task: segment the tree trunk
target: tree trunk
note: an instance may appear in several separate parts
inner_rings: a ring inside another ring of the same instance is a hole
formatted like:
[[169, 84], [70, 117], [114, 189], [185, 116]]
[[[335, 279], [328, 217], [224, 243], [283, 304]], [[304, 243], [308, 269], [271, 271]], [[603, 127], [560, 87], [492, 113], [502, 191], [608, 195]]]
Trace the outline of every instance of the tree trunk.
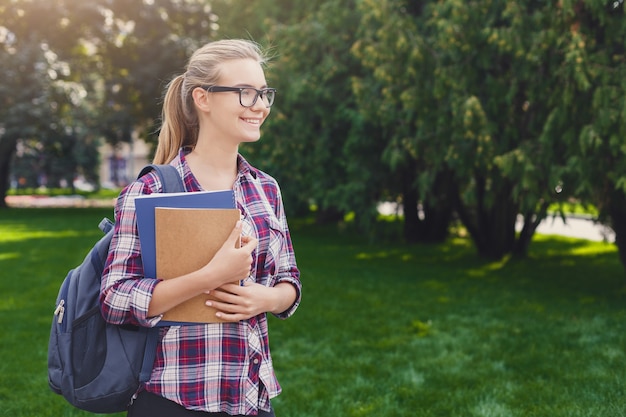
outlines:
[[403, 231], [406, 242], [411, 243], [416, 243], [420, 240], [419, 235], [420, 222], [418, 210], [418, 192], [414, 186], [416, 177], [415, 164], [412, 162], [402, 175], [402, 202], [404, 217], [404, 222]]
[[424, 202], [422, 208], [424, 215], [424, 219], [419, 224], [418, 236], [420, 237], [420, 241], [426, 243], [440, 243], [446, 240], [449, 235], [450, 225], [453, 213], [452, 207], [448, 201], [440, 200], [435, 204], [431, 204], [427, 201]]
[[420, 219], [419, 204], [419, 192], [414, 186], [416, 178], [416, 172], [415, 164], [411, 164], [403, 176], [403, 208], [405, 220], [404, 225], [404, 236], [407, 242], [412, 243], [437, 243], [442, 242], [447, 238], [453, 211], [452, 206], [447, 194], [449, 188], [448, 183], [448, 175], [444, 173], [439, 174], [432, 189], [438, 191], [439, 195], [435, 196], [431, 199], [427, 199], [422, 202], [422, 212], [423, 216]]
[[513, 249], [513, 255], [517, 257], [527, 257], [529, 246], [536, 230], [541, 221], [546, 218], [548, 205], [546, 201], [541, 205], [539, 213], [530, 212], [525, 213], [523, 217], [523, 225]]
[[15, 152], [17, 141], [15, 138], [10, 138], [5, 136], [0, 138], [0, 208], [7, 208], [6, 197], [10, 184], [9, 180], [11, 160]]
[[315, 218], [315, 223], [321, 225], [335, 223], [343, 219], [344, 213], [338, 209], [333, 207], [328, 208], [320, 208], [317, 212]]
[[429, 243], [442, 243], [448, 236], [451, 223], [454, 211], [450, 193], [452, 181], [452, 176], [450, 172], [446, 171], [439, 173], [436, 178], [432, 189], [435, 194], [432, 198], [426, 199], [422, 204], [423, 219], [419, 224], [418, 234], [422, 242]]
[[612, 228], [615, 233], [615, 243], [618, 249], [619, 258], [623, 266], [626, 268], [626, 195], [622, 192], [617, 190], [611, 193], [610, 201], [608, 203], [608, 209]]
[[458, 190], [453, 195], [455, 209], [462, 223], [466, 228], [475, 245], [480, 257], [492, 260], [501, 260], [505, 255], [513, 253], [515, 245], [515, 227], [518, 207], [513, 201], [510, 194], [511, 187], [503, 186], [498, 190], [490, 190], [489, 194], [496, 194], [491, 205], [486, 204], [486, 182], [484, 178], [476, 177], [476, 207], [469, 208], [463, 201]]

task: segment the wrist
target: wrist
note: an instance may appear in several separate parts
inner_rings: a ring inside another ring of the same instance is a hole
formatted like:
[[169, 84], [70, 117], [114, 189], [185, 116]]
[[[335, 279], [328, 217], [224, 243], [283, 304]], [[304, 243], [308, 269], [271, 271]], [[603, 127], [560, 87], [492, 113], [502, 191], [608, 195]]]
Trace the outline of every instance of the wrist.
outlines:
[[282, 282], [273, 287], [273, 291], [274, 297], [272, 297], [273, 302], [268, 311], [273, 314], [277, 315], [287, 310], [292, 306], [295, 301], [297, 295], [296, 290], [293, 285], [287, 282]]

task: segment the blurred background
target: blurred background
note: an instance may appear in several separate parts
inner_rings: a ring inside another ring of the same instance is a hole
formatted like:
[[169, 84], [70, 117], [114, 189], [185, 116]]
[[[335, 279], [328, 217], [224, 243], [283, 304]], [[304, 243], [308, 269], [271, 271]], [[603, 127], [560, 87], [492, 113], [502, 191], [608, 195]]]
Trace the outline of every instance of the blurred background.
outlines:
[[247, 38], [259, 42], [272, 58], [265, 75], [279, 93], [260, 143], [240, 149], [248, 159], [280, 180], [289, 215], [314, 214], [320, 224], [350, 217], [361, 232], [375, 239], [382, 232], [377, 220], [381, 206], [403, 217], [402, 238], [408, 242], [443, 242], [458, 225], [469, 235], [480, 257], [496, 260], [508, 255], [525, 255], [538, 225], [548, 217], [579, 212], [611, 229], [623, 264], [626, 258], [626, 29], [623, 0], [502, 1], [330, 0], [1, 0], [0, 13], [0, 204], [7, 205], [5, 195], [57, 189], [90, 192], [124, 186], [152, 156], [159, 125], [161, 99], [168, 80], [183, 72], [187, 57], [198, 45], [220, 38]]
[[[95, 225], [107, 215], [117, 194], [152, 157], [159, 128], [162, 97], [168, 81], [183, 71], [189, 54], [205, 42], [225, 38], [245, 38], [258, 42], [271, 58], [266, 71], [267, 83], [279, 91], [259, 143], [242, 145], [240, 151], [254, 165], [274, 176], [281, 185], [304, 287], [303, 303], [294, 317], [284, 322], [271, 317], [272, 352], [284, 393], [273, 401], [278, 415], [288, 417], [546, 417], [626, 417], [626, 281], [626, 21], [623, 0], [432, 0], [0, 0], [0, 327], [0, 414], [18, 417], [87, 416], [48, 390], [46, 368], [48, 334], [60, 282], [101, 235]], [[593, 237], [560, 231], [541, 227], [565, 221], [566, 227], [595, 226]], [[61, 208], [23, 208], [37, 200], [54, 199]]]

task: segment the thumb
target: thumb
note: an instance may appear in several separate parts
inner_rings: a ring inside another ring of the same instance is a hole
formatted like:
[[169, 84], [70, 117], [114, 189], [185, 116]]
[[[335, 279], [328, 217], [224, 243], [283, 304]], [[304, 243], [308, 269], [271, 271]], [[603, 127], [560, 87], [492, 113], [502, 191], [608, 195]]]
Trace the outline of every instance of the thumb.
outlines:
[[239, 219], [231, 232], [225, 243], [232, 247], [239, 248], [241, 245], [242, 223]]

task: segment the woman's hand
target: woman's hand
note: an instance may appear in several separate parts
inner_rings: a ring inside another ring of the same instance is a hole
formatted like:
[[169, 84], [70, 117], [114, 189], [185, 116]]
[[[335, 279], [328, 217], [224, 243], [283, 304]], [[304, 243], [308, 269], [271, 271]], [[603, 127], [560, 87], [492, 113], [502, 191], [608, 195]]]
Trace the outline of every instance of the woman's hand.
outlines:
[[212, 289], [227, 283], [231, 283], [243, 280], [249, 276], [253, 262], [252, 253], [257, 245], [257, 240], [248, 236], [241, 236], [242, 230], [242, 224], [239, 220], [230, 235], [222, 246], [207, 265], [203, 269], [210, 277], [215, 277], [220, 282], [211, 281], [214, 283], [208, 289]]
[[231, 284], [227, 284], [209, 293], [218, 300], [209, 300], [206, 304], [218, 310], [216, 314], [218, 318], [228, 321], [238, 321], [245, 320], [260, 314], [268, 312], [277, 314], [286, 310], [295, 302], [296, 292], [295, 288], [290, 283], [280, 283], [273, 287], [267, 287], [263, 285], [246, 281], [243, 285]]

